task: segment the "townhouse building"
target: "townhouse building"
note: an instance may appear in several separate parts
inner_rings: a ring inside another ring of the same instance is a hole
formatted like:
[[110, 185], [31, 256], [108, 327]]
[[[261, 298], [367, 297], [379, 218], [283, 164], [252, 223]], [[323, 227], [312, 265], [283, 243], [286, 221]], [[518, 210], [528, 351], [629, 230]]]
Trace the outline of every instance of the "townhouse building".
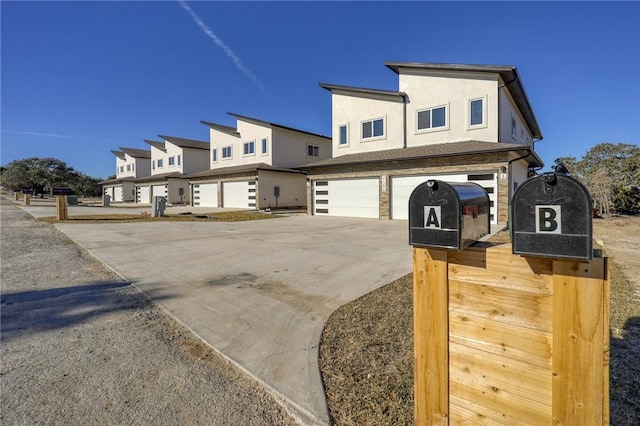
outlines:
[[332, 141], [329, 137], [282, 125], [234, 113], [227, 113], [236, 119], [236, 126], [232, 127], [205, 121], [201, 122], [210, 129], [210, 148], [208, 170], [186, 175], [191, 184], [191, 194], [194, 206], [249, 208], [261, 209], [306, 207], [306, 176], [295, 167], [312, 161], [330, 159], [332, 155]]
[[111, 201], [116, 202], [135, 202], [135, 186], [134, 182], [136, 178], [148, 177], [151, 173], [151, 154], [150, 150], [146, 150], [120, 147], [120, 151], [116, 150], [110, 151], [114, 154], [116, 161], [116, 168], [115, 179], [99, 182], [103, 187], [103, 193], [110, 196]]
[[384, 62], [386, 66], [398, 75], [398, 90], [385, 90], [321, 83], [320, 87], [332, 92], [332, 158], [311, 162], [299, 167], [308, 174], [307, 206], [309, 214], [363, 217], [386, 219], [408, 219], [408, 198], [416, 186], [429, 179], [439, 179], [452, 182], [475, 182], [484, 187], [490, 195], [491, 223], [507, 222], [509, 200], [516, 187], [526, 179], [531, 171], [544, 166], [535, 151], [534, 142], [542, 140], [542, 134], [518, 72], [515, 66], [474, 65], [402, 62]]

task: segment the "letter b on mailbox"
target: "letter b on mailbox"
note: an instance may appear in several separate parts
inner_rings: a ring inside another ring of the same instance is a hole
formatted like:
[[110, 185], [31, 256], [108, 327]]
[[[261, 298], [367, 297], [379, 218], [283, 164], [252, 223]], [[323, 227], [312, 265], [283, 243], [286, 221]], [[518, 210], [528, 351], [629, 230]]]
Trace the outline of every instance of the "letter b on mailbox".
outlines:
[[518, 188], [513, 197], [512, 208], [512, 242], [513, 252], [517, 254], [588, 260], [592, 259], [592, 205], [591, 198], [586, 188], [578, 180], [563, 174], [548, 173], [528, 179]]

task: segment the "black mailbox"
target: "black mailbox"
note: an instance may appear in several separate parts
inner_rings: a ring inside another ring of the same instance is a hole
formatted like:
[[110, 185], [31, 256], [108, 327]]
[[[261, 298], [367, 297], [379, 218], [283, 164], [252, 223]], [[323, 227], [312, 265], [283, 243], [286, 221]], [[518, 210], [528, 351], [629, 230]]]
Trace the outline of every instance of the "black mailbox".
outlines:
[[484, 188], [474, 183], [449, 183], [437, 180], [429, 180], [418, 185], [411, 194], [409, 201], [409, 245], [461, 250], [489, 233], [489, 197]]
[[592, 260], [592, 202], [589, 192], [579, 181], [565, 174], [550, 172], [530, 178], [521, 184], [513, 196], [512, 207], [512, 241], [513, 253], [517, 254], [586, 260]]

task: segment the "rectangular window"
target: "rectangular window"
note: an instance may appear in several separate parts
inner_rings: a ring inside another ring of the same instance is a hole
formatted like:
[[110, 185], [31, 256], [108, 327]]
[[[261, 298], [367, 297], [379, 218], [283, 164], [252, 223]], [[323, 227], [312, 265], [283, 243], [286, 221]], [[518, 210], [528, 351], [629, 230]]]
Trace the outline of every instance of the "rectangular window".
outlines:
[[244, 155], [254, 155], [255, 153], [255, 141], [252, 141], [244, 143]]
[[135, 164], [131, 164], [131, 170], [134, 171], [135, 171]]
[[424, 130], [442, 128], [447, 127], [447, 108], [448, 107], [444, 106], [437, 107], [419, 111], [417, 113], [417, 131]]
[[168, 158], [168, 165], [171, 166], [175, 166], [175, 158], [176, 157], [172, 156]]
[[484, 110], [483, 106], [484, 102], [484, 99], [475, 99], [470, 101], [469, 109], [470, 111], [470, 115], [469, 120], [470, 126], [476, 126], [484, 124]]
[[267, 155], [268, 153], [268, 140], [267, 138], [263, 138], [261, 142], [262, 148], [262, 155]]
[[181, 155], [178, 155], [177, 158], [177, 165], [180, 166], [181, 164]]
[[157, 162], [157, 167], [159, 168], [163, 168], [163, 159], [158, 159]]
[[347, 125], [343, 125], [339, 127], [339, 146], [344, 146], [348, 145], [348, 127]]
[[154, 171], [156, 167], [156, 163], [154, 159], [152, 162], [152, 168]]
[[511, 122], [511, 135], [514, 140], [516, 137], [516, 121], [514, 117], [512, 117]]
[[306, 154], [310, 157], [318, 157], [319, 155], [319, 147], [314, 145], [307, 145], [308, 153]]
[[232, 157], [232, 146], [222, 147], [222, 158], [224, 159], [228, 159]]
[[212, 160], [213, 162], [217, 162], [218, 161], [217, 158], [217, 148], [213, 148], [212, 151]]
[[362, 139], [365, 139], [384, 136], [384, 119], [380, 118], [382, 119], [378, 119], [362, 122]]
[[124, 171], [124, 166], [120, 166], [120, 173], [123, 173]]
[[131, 165], [129, 164], [127, 164], [127, 171], [131, 171]]

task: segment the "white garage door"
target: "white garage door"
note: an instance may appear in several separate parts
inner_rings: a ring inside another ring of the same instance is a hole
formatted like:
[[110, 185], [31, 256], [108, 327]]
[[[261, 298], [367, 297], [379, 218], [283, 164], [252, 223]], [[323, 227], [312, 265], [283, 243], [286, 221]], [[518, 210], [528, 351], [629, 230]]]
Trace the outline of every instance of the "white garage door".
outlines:
[[240, 182], [223, 182], [223, 207], [236, 208], [247, 208], [256, 207], [256, 181], [242, 181]]
[[122, 202], [123, 200], [123, 187], [121, 186], [118, 186], [114, 187], [113, 201], [116, 202]]
[[319, 181], [314, 181], [314, 192], [313, 196], [314, 200], [314, 214], [321, 215], [372, 218], [379, 218], [379, 178], [367, 178], [365, 179], [351, 179]]
[[166, 186], [164, 185], [153, 185], [151, 188], [152, 197], [158, 196], [162, 196], [166, 197], [167, 195]]
[[137, 197], [137, 203], [146, 203], [144, 204], [150, 203], [150, 188], [151, 187], [147, 186], [136, 187]]
[[205, 184], [193, 184], [193, 206], [218, 207], [218, 183], [207, 183]]
[[486, 173], [479, 172], [479, 173], [439, 175], [406, 176], [394, 177], [391, 178], [391, 218], [408, 220], [408, 204], [409, 198], [414, 189], [421, 183], [431, 179], [440, 180], [448, 182], [471, 182], [476, 183], [484, 187], [487, 191], [489, 195], [490, 205], [490, 219], [491, 223], [497, 223], [497, 185], [496, 174], [492, 172]]

